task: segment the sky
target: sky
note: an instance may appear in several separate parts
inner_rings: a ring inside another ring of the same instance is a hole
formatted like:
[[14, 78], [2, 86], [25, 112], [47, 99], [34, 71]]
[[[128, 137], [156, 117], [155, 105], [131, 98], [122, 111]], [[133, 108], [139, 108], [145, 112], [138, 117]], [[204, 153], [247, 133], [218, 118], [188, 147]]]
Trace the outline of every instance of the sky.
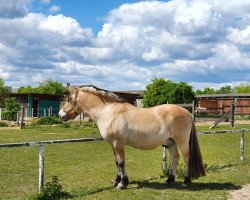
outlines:
[[48, 79], [56, 80], [65, 84], [69, 82], [73, 85], [80, 85], [91, 84], [104, 89], [115, 90], [138, 90], [145, 89], [146, 85], [150, 83], [153, 78], [161, 78], [170, 79], [176, 82], [187, 82], [195, 89], [203, 89], [207, 87], [219, 88], [228, 85], [235, 85], [246, 82], [250, 83], [250, 1], [240, 0], [232, 0], [228, 1], [220, 0], [174, 0], [168, 1], [102, 0], [0, 0], [0, 78], [4, 79], [6, 85], [11, 86], [15, 88], [28, 85], [35, 86]]

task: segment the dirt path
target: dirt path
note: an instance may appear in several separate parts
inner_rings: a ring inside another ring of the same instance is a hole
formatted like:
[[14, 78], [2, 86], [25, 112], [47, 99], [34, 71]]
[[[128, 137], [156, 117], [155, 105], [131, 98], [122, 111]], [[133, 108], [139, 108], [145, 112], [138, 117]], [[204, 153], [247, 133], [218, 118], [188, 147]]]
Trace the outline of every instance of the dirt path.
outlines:
[[250, 200], [250, 184], [246, 184], [248, 185], [243, 186], [241, 189], [232, 191], [231, 193], [230, 191], [229, 200]]

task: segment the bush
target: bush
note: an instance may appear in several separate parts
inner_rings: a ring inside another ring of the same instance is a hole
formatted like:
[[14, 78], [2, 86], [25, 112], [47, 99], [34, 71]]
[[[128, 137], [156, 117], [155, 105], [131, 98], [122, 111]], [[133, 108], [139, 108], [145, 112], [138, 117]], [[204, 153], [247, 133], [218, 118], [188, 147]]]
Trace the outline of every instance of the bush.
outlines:
[[51, 125], [56, 124], [60, 124], [63, 122], [58, 118], [60, 117], [54, 116], [52, 117], [42, 117], [37, 120], [36, 124], [39, 125]]
[[70, 194], [69, 193], [62, 190], [62, 186], [58, 183], [58, 179], [57, 176], [53, 176], [52, 181], [53, 182], [48, 182], [45, 187], [45, 188], [41, 193], [36, 195], [36, 196], [30, 198], [30, 200], [54, 200], [70, 198]]
[[7, 127], [8, 125], [8, 124], [4, 122], [0, 122], [0, 127]]
[[4, 108], [5, 108], [3, 112], [3, 119], [11, 121], [16, 121], [17, 119], [17, 113], [20, 109], [21, 108], [19, 103], [17, 101], [15, 97], [10, 97], [12, 98], [6, 98], [4, 102]]

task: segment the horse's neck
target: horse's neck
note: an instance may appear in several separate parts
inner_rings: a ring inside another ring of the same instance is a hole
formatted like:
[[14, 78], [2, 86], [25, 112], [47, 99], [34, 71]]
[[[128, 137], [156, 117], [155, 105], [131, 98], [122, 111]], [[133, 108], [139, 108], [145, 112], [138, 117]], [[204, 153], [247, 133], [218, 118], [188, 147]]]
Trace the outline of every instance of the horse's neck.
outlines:
[[83, 103], [81, 105], [83, 109], [84, 112], [88, 114], [91, 119], [95, 122], [97, 122], [99, 118], [100, 114], [102, 111], [104, 106], [104, 102], [98, 96], [94, 95], [91, 95], [86, 98], [83, 97], [84, 99]]

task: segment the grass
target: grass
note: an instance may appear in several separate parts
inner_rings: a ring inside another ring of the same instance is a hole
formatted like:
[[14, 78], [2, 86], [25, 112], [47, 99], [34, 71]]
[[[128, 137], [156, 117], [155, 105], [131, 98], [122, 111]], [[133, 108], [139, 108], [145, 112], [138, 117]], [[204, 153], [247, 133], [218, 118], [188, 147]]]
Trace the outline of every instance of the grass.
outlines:
[[[182, 177], [177, 177], [177, 183], [172, 187], [166, 187], [161, 167], [162, 148], [160, 147], [154, 150], [146, 151], [135, 149], [130, 147], [126, 147], [126, 155], [127, 171], [131, 182], [128, 189], [123, 191], [118, 191], [112, 187], [112, 181], [115, 177], [116, 169], [114, 162], [113, 153], [109, 144], [103, 141], [84, 143], [65, 144], [49, 145], [45, 146], [45, 182], [49, 182], [54, 175], [58, 177], [63, 188], [72, 195], [70, 199], [169, 199], [227, 199], [229, 190], [241, 188], [241, 186], [250, 182], [250, 133], [245, 133], [245, 162], [239, 161], [239, 145], [240, 133], [230, 133], [225, 134], [199, 135], [200, 144], [203, 156], [203, 159], [207, 169], [207, 176], [194, 180], [192, 185], [189, 189], [181, 187]], [[0, 199], [26, 199], [37, 192], [38, 188], [38, 147], [20, 147], [16, 148], [0, 149]], [[45, 126], [30, 126], [23, 130], [17, 130], [0, 128], [0, 143], [5, 143], [61, 139], [87, 137], [100, 137], [98, 129], [90, 124], [86, 124], [81, 127], [75, 123], [67, 125]], [[250, 125], [236, 125], [235, 130], [244, 127], [250, 128]], [[197, 127], [198, 131], [208, 130], [208, 126]], [[217, 130], [230, 129], [229, 126], [218, 126]], [[181, 158], [179, 171], [183, 170], [183, 161]]]

